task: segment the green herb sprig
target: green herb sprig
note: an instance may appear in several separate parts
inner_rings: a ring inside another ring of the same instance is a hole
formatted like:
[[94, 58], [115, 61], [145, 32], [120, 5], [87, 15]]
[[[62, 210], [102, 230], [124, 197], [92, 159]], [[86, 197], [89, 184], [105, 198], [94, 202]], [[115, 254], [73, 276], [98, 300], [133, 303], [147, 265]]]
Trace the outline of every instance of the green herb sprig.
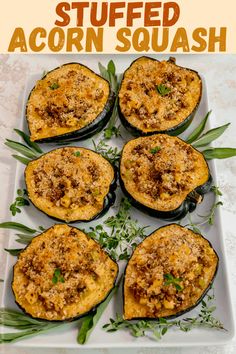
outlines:
[[9, 253], [9, 254], [13, 256], [17, 256], [21, 253], [23, 249], [8, 249], [4, 248], [5, 251]]
[[141, 240], [143, 240], [146, 235], [145, 232], [146, 227], [139, 227], [137, 220], [133, 220], [130, 215], [130, 210], [131, 206], [127, 198], [123, 198], [121, 202], [118, 212], [115, 216], [108, 217], [103, 224], [107, 227], [109, 231], [106, 231], [101, 224], [94, 227], [90, 227], [88, 234], [91, 237], [97, 240], [100, 244], [114, 259], [119, 260], [128, 260], [133, 250]]
[[120, 278], [120, 279], [112, 290], [108, 296], [105, 301], [100, 304], [93, 313], [90, 314], [83, 318], [82, 323], [79, 329], [79, 334], [78, 332], [77, 340], [79, 344], [84, 344], [87, 342], [90, 335], [99, 320], [107, 307], [111, 299], [117, 292], [122, 278]]
[[117, 314], [115, 319], [110, 319], [110, 322], [104, 325], [103, 328], [108, 332], [114, 332], [119, 330], [128, 329], [131, 335], [135, 337], [144, 337], [142, 336], [150, 337], [156, 340], [160, 340], [168, 331], [172, 327], [182, 331], [187, 332], [195, 328], [207, 328], [219, 330], [226, 330], [221, 322], [213, 316], [213, 312], [214, 312], [216, 308], [213, 303], [215, 297], [214, 293], [211, 295], [206, 295], [206, 301], [202, 300], [201, 304], [201, 308], [198, 314], [194, 317], [190, 318], [190, 317], [179, 320], [168, 320], [161, 318], [157, 320], [153, 321], [146, 320], [134, 321], [128, 321], [123, 319], [122, 316]]
[[103, 66], [100, 62], [98, 64], [101, 76], [107, 80], [110, 84], [113, 91], [116, 96], [114, 106], [111, 117], [107, 126], [104, 130], [103, 135], [104, 139], [110, 139], [113, 137], [117, 137], [121, 136], [120, 130], [120, 126], [117, 127], [116, 125], [118, 118], [118, 91], [120, 83], [120, 77], [117, 76], [116, 72], [116, 68], [114, 63], [111, 59], [107, 64], [107, 68]]
[[[212, 142], [219, 138], [225, 131], [229, 127], [230, 123], [221, 126], [210, 130], [203, 134], [208, 119], [211, 112], [210, 110], [195, 130], [190, 134], [186, 140], [187, 143], [191, 143], [195, 148], [200, 148], [208, 146]], [[209, 147], [201, 152], [207, 160], [216, 159], [223, 159], [231, 157], [236, 156], [236, 148], [217, 148]]]
[[19, 330], [18, 332], [8, 333], [0, 333], [0, 344], [7, 343], [12, 343], [19, 340], [29, 337], [35, 336], [41, 334], [58, 327], [65, 326], [65, 324], [61, 323], [52, 322], [37, 320], [25, 315], [21, 312], [8, 309], [0, 308], [0, 325], [10, 327]]
[[[220, 206], [223, 205], [223, 202], [217, 199], [212, 205], [207, 215], [198, 215], [205, 220], [201, 221], [203, 222], [194, 223], [192, 220], [190, 213], [188, 215], [188, 224], [184, 226], [186, 227], [190, 227], [194, 232], [201, 234], [201, 232], [200, 227], [206, 225], [206, 224], [213, 225], [214, 223], [216, 209]], [[210, 191], [214, 193], [217, 198], [220, 196], [222, 196], [222, 192], [220, 190], [218, 186], [216, 186], [212, 185]]]
[[27, 198], [26, 200], [27, 195], [27, 191], [24, 189], [18, 189], [17, 192], [17, 197], [16, 197], [14, 202], [11, 204], [9, 208], [13, 216], [17, 215], [15, 214], [17, 213], [21, 213], [21, 209], [19, 209], [23, 206], [29, 206], [30, 204], [28, 200]]
[[94, 150], [105, 158], [111, 163], [116, 166], [117, 166], [120, 158], [121, 153], [118, 149], [117, 147], [112, 147], [107, 144], [104, 140], [100, 140], [97, 144], [93, 139], [92, 143], [93, 141]]
[[33, 237], [45, 230], [42, 226], [39, 226], [38, 229], [33, 229], [20, 223], [12, 222], [2, 222], [4, 223], [0, 223], [0, 229], [7, 229], [20, 231], [22, 233], [16, 233], [17, 238], [16, 241], [21, 244], [27, 244], [31, 242], [32, 238]]
[[160, 84], [156, 86], [156, 89], [158, 93], [162, 96], [164, 96], [170, 93], [171, 91], [172, 90], [163, 84]]
[[39, 146], [39, 145], [35, 143], [30, 141], [30, 139], [28, 135], [22, 131], [18, 129], [14, 129], [15, 132], [23, 139], [26, 144], [27, 145], [8, 139], [6, 139], [5, 145], [21, 154], [22, 155], [17, 155], [13, 154], [12, 156], [16, 159], [22, 163], [26, 165], [33, 159], [37, 158], [43, 154], [43, 152]]

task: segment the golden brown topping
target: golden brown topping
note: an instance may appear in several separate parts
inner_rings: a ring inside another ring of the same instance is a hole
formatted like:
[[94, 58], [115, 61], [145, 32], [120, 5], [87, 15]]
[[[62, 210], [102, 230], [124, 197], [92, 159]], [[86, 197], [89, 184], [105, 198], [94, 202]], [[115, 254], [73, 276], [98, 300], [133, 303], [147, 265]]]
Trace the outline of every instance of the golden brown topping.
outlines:
[[120, 171], [126, 190], [139, 202], [153, 209], [166, 211], [175, 209], [182, 204], [183, 201], [190, 192], [207, 181], [209, 177], [209, 173], [207, 165], [202, 155], [189, 145], [178, 138], [165, 135], [160, 134], [147, 137], [143, 137], [131, 140], [124, 147], [122, 154]]
[[138, 317], [165, 317], [185, 310], [195, 304], [211, 282], [215, 274], [218, 262], [218, 258], [208, 241], [200, 235], [178, 225], [172, 224], [157, 230], [143, 241], [135, 250], [128, 264], [126, 271], [124, 290], [125, 292], [125, 312], [124, 316], [128, 319]]
[[121, 111], [128, 122], [144, 132], [163, 131], [177, 125], [186, 119], [199, 103], [201, 95], [201, 80], [197, 73], [191, 70], [180, 67], [169, 61], [164, 61], [160, 62], [146, 57], [142, 57], [132, 63], [129, 69], [125, 73], [119, 93], [119, 100]]
[[117, 272], [117, 266], [101, 248], [98, 244], [87, 236], [80, 230], [64, 225], [56, 225], [33, 239], [32, 243], [21, 253], [14, 269], [13, 290], [17, 301], [27, 312], [33, 316], [50, 320], [61, 320], [75, 317], [87, 312], [104, 299], [113, 286]]
[[107, 102], [110, 91], [108, 82], [96, 74], [86, 67], [80, 64], [68, 64], [60, 67], [50, 72], [42, 79], [38, 81], [31, 93], [27, 106], [27, 117], [32, 141], [59, 135], [73, 131], [78, 130], [92, 122], [103, 110]]
[[85, 220], [90, 219], [101, 211], [103, 207], [104, 199], [109, 191], [110, 185], [114, 178], [114, 172], [112, 167], [109, 162], [95, 152], [82, 148], [68, 147], [54, 150], [31, 162], [26, 169], [26, 183], [30, 198], [36, 206], [45, 211], [50, 215], [57, 217], [63, 220]]

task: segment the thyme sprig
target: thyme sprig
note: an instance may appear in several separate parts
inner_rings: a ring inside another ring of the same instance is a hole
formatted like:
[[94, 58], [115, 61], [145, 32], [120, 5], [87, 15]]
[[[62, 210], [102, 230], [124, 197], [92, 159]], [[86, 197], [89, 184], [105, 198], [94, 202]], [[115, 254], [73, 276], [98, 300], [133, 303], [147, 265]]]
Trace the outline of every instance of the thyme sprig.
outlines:
[[118, 149], [117, 147], [113, 147], [108, 145], [104, 140], [100, 140], [97, 144], [94, 140], [92, 140], [94, 148], [94, 150], [98, 153], [99, 153], [111, 163], [117, 166], [120, 158], [121, 153]]
[[109, 229], [107, 230], [100, 224], [94, 227], [90, 227], [88, 234], [92, 238], [97, 240], [100, 244], [114, 259], [119, 260], [128, 260], [133, 250], [141, 240], [143, 240], [146, 235], [145, 232], [146, 227], [139, 227], [137, 220], [133, 220], [130, 215], [130, 210], [131, 206], [127, 198], [123, 198], [121, 202], [118, 212], [115, 216], [108, 217], [103, 224]]
[[[203, 221], [196, 223], [193, 222], [191, 217], [190, 213], [187, 215], [188, 219], [188, 224], [184, 226], [186, 227], [190, 227], [194, 232], [201, 234], [201, 232], [200, 227], [205, 225], [208, 224], [212, 226], [214, 223], [216, 209], [220, 206], [224, 204], [222, 203], [224, 202], [217, 200], [213, 203], [209, 211], [206, 215], [197, 215], [202, 218], [203, 218]], [[222, 192], [220, 190], [218, 186], [216, 186], [212, 185], [210, 191], [214, 193], [217, 199], [219, 196], [222, 196]]]
[[206, 295], [206, 301], [202, 300], [201, 305], [200, 311], [196, 316], [192, 317], [185, 318], [180, 320], [168, 320], [161, 318], [157, 320], [153, 321], [148, 320], [130, 321], [124, 320], [121, 315], [117, 314], [115, 319], [111, 318], [109, 323], [106, 324], [102, 327], [108, 332], [113, 332], [124, 329], [128, 329], [131, 335], [135, 337], [144, 337], [142, 336], [150, 337], [156, 340], [160, 340], [168, 332], [169, 328], [173, 327], [182, 331], [187, 332], [195, 328], [209, 328], [219, 330], [226, 330], [220, 320], [214, 317], [213, 314], [216, 308], [213, 302], [215, 299], [214, 291], [211, 295]]
[[19, 209], [23, 206], [29, 206], [30, 204], [27, 198], [27, 191], [24, 189], [18, 189], [17, 192], [17, 197], [16, 197], [14, 202], [11, 204], [9, 208], [13, 216], [17, 215], [15, 214], [17, 213], [21, 213], [21, 209]]

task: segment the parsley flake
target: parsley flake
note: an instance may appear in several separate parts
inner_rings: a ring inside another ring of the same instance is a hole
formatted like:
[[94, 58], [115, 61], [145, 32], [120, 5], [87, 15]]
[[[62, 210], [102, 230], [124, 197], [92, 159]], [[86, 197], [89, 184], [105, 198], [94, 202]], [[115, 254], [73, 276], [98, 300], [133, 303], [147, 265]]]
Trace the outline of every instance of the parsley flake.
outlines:
[[52, 280], [53, 284], [57, 284], [59, 282], [63, 283], [65, 282], [64, 278], [61, 274], [61, 272], [60, 268], [56, 268], [54, 272]]
[[59, 84], [55, 82], [53, 84], [48, 87], [52, 90], [58, 89], [59, 88]]
[[156, 89], [158, 93], [162, 96], [164, 96], [168, 94], [171, 90], [171, 89], [166, 86], [162, 84], [160, 84], [156, 86]]
[[74, 151], [74, 155], [77, 157], [81, 156], [81, 155], [80, 151], [76, 151], [75, 153]]
[[160, 146], [157, 146], [155, 147], [151, 149], [150, 148], [150, 153], [155, 154], [162, 149], [161, 148]]
[[184, 289], [179, 283], [182, 281], [182, 278], [176, 278], [172, 275], [168, 273], [169, 274], [164, 274], [164, 279], [166, 280], [164, 284], [165, 285], [167, 286], [172, 284], [176, 289], [176, 290], [181, 291]]

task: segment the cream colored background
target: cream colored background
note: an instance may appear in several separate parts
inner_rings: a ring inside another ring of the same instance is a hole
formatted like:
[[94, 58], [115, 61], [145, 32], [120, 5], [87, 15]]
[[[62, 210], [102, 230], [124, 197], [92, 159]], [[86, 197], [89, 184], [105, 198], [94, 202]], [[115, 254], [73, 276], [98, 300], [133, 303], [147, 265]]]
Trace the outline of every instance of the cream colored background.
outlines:
[[[15, 27], [23, 27], [27, 38], [31, 31], [36, 27], [43, 27], [48, 30], [55, 27], [54, 22], [58, 18], [55, 11], [56, 5], [62, 1], [54, 0], [42, 0], [38, 1], [26, 0], [10, 0], [6, 1], [1, 1], [0, 14], [0, 53], [6, 53]], [[177, 27], [184, 27], [188, 31], [190, 39], [193, 29], [200, 27], [228, 27], [227, 44], [227, 53], [236, 53], [236, 30], [235, 11], [236, 9], [235, 0], [226, 0], [222, 1], [208, 0], [193, 0], [189, 1], [183, 0], [176, 0], [180, 7], [180, 17], [176, 24], [169, 29], [173, 36]], [[104, 44], [103, 53], [115, 53], [115, 47], [118, 42], [116, 38], [116, 33], [119, 27], [125, 27], [125, 21], [119, 19], [115, 28], [106, 28], [104, 34]], [[76, 27], [76, 10], [71, 10], [71, 21], [69, 27]], [[143, 27], [143, 21], [137, 18], [134, 22], [133, 30], [137, 27]], [[89, 12], [86, 8], [84, 27], [89, 27]], [[49, 53], [47, 46], [42, 53]], [[134, 50], [131, 49], [129, 53], [134, 53]], [[66, 52], [64, 48], [60, 53]], [[136, 0], [128, 0], [133, 3]], [[98, 3], [104, 0], [97, 0]], [[108, 0], [114, 2], [118, 0]], [[148, 28], [151, 32], [151, 27]], [[68, 27], [63, 27], [65, 29]], [[166, 0], [163, 3], [168, 1]]]

